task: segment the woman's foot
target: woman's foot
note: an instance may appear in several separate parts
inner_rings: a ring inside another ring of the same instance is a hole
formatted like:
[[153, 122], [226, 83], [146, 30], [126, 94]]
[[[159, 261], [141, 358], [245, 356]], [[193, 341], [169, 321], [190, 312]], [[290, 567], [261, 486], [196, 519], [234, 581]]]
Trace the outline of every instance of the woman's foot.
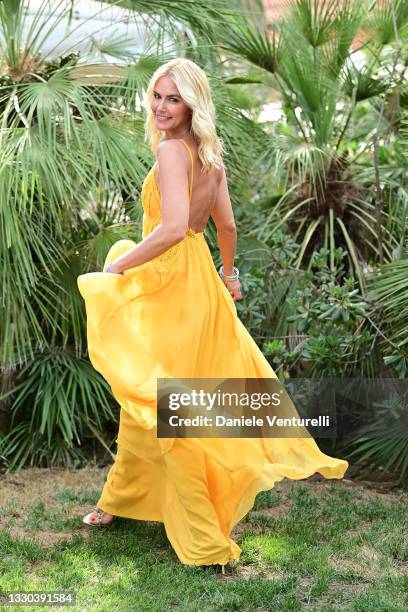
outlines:
[[221, 573], [224, 574], [226, 573], [225, 568], [227, 564], [222, 564], [216, 563], [214, 564], [202, 565], [198, 567], [204, 568], [202, 569], [212, 572], [216, 572], [216, 574], [219, 570], [220, 567], [221, 569]]
[[83, 518], [83, 522], [88, 525], [107, 526], [111, 524], [114, 518], [114, 515], [112, 515], [107, 512], [103, 511], [97, 507], [95, 507], [94, 511], [88, 514]]

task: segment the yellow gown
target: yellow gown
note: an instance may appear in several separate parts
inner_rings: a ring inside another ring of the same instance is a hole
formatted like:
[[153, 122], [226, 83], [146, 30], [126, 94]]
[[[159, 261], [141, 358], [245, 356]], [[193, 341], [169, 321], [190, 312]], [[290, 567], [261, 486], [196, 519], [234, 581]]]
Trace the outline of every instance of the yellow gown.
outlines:
[[[238, 317], [235, 303], [215, 268], [204, 233], [189, 229], [184, 239], [154, 259], [125, 271], [123, 275], [99, 272], [83, 274], [76, 279], [86, 307], [88, 351], [91, 364], [108, 382], [121, 408], [116, 456], [97, 504], [103, 510], [117, 516], [143, 520], [163, 522], [167, 536], [180, 561], [190, 565], [224, 564], [240, 557], [241, 549], [230, 537], [231, 529], [252, 509], [257, 492], [270, 489], [283, 478], [303, 479], [317, 472], [327, 479], [342, 479], [349, 463], [322, 453], [312, 437], [284, 438], [157, 438], [157, 378], [277, 378], [276, 374]], [[160, 223], [160, 197], [155, 178], [156, 162], [147, 175], [142, 187], [143, 239]], [[109, 250], [103, 267], [137, 245], [133, 240], [119, 240]], [[193, 164], [189, 197], [191, 202]]]

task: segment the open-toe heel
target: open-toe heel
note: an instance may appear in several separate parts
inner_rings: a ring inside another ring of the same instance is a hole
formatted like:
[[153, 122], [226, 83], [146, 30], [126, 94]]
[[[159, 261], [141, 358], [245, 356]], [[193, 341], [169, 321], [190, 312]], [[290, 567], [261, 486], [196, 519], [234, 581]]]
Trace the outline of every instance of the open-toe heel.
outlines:
[[[84, 523], [91, 526], [95, 526], [108, 527], [112, 522], [115, 517], [113, 516], [111, 520], [109, 522], [105, 523], [102, 522], [105, 512], [100, 509], [96, 506], [95, 506], [94, 510], [86, 515], [82, 519]], [[96, 516], [96, 520], [95, 521], [91, 521], [92, 514]]]

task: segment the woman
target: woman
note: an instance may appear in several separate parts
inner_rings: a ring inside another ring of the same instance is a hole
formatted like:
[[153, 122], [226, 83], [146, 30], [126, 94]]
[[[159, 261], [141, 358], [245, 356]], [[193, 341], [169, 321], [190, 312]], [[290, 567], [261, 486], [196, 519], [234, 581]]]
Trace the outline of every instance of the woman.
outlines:
[[[156, 434], [157, 414], [156, 378], [278, 378], [237, 315], [235, 301], [242, 298], [238, 269], [234, 266], [236, 231], [222, 156], [222, 144], [216, 134], [215, 111], [207, 78], [203, 70], [189, 59], [177, 58], [163, 65], [154, 73], [147, 90], [147, 134], [158, 159], [146, 177], [142, 188], [143, 238], [138, 244], [130, 240], [120, 240], [113, 245], [106, 258], [104, 271], [78, 276], [78, 287], [86, 303], [89, 356], [94, 367], [105, 377], [121, 407], [117, 454], [94, 512], [83, 518], [87, 524], [109, 525], [115, 516], [163, 522], [168, 537], [180, 561], [190, 565], [226, 564], [230, 559], [239, 559], [241, 549], [230, 537], [231, 529], [250, 510], [259, 491], [271, 489], [282, 478], [303, 479], [318, 471], [326, 478], [342, 478], [348, 467], [348, 462], [324, 455], [311, 437], [287, 438], [158, 438]], [[217, 273], [203, 232], [210, 215], [215, 222], [223, 265]]]

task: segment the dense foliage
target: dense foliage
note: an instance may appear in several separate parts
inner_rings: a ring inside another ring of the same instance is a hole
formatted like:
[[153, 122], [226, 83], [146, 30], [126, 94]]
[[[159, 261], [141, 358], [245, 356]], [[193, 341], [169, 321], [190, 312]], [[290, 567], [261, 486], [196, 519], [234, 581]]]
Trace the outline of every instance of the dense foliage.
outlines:
[[[133, 9], [150, 35], [141, 53], [131, 52], [116, 40], [105, 39], [97, 67], [73, 51], [53, 60], [42, 53], [44, 24], [67, 17], [71, 3], [60, 13], [44, 1], [28, 38], [23, 40], [24, 3], [7, 0], [0, 5], [0, 255], [3, 284], [0, 308], [1, 385], [0, 454], [8, 470], [27, 464], [81, 465], [96, 447], [107, 451], [119, 410], [105, 381], [90, 366], [86, 352], [85, 311], [75, 283], [79, 273], [100, 269], [108, 248], [119, 238], [141, 238], [140, 187], [153, 156], [144, 141], [144, 112], [139, 103], [154, 68], [173, 55], [185, 55], [200, 63], [209, 74], [217, 110], [218, 130], [226, 145], [226, 166], [239, 234], [237, 264], [241, 271], [244, 299], [237, 303], [238, 314], [283, 382], [291, 377], [330, 377], [405, 378], [408, 366], [407, 233], [407, 67], [408, 12], [405, 1], [346, 2], [294, 0], [281, 21], [267, 25], [256, 1], [251, 13], [245, 13], [239, 3], [198, 3], [162, 1], [118, 3]], [[395, 469], [402, 480], [408, 469], [408, 450], [404, 439], [383, 440], [376, 438], [353, 441], [353, 450], [374, 468]], [[280, 118], [260, 122], [265, 102], [281, 100]], [[211, 223], [205, 232], [216, 264], [220, 263], [215, 229]], [[118, 58], [115, 65], [103, 63], [104, 54]]]

